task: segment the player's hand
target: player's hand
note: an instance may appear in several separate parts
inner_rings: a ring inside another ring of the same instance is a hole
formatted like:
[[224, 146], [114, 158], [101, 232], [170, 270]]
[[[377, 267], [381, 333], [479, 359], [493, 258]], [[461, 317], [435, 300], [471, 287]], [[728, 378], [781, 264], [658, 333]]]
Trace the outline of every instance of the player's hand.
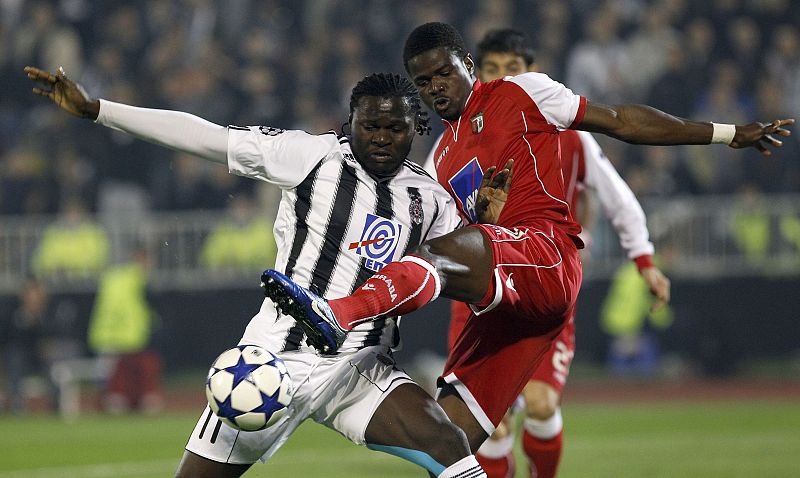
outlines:
[[485, 171], [479, 190], [475, 205], [475, 209], [478, 220], [481, 223], [496, 224], [505, 205], [511, 185], [513, 174], [513, 159], [509, 159], [503, 170], [494, 174], [497, 168], [493, 166]]
[[655, 296], [656, 300], [651, 306], [650, 310], [653, 312], [661, 309], [669, 303], [670, 297], [671, 282], [656, 266], [651, 266], [642, 269], [640, 272], [648, 286], [652, 295]]
[[771, 123], [761, 123], [757, 122], [742, 126], [736, 126], [736, 133], [730, 145], [731, 147], [739, 149], [740, 148], [753, 147], [759, 150], [763, 155], [768, 156], [772, 154], [768, 146], [774, 147], [778, 147], [782, 146], [782, 141], [772, 136], [775, 135], [786, 137], [791, 135], [790, 131], [781, 126], [794, 125], [795, 119], [784, 119], [780, 120], [776, 120]]
[[30, 80], [37, 82], [42, 86], [33, 88], [33, 93], [50, 99], [61, 108], [74, 115], [82, 118], [97, 119], [99, 112], [99, 101], [90, 97], [80, 85], [67, 78], [63, 68], [59, 67], [55, 75], [35, 67], [27, 66], [23, 69]]

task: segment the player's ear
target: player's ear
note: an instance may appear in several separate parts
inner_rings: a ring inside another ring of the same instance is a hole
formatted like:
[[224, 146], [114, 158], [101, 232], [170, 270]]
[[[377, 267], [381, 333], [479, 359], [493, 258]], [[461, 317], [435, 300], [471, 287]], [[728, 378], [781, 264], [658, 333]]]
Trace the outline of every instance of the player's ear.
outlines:
[[470, 74], [473, 75], [475, 74], [475, 64], [473, 59], [471, 55], [471, 53], [467, 53], [464, 58], [463, 61], [465, 66]]

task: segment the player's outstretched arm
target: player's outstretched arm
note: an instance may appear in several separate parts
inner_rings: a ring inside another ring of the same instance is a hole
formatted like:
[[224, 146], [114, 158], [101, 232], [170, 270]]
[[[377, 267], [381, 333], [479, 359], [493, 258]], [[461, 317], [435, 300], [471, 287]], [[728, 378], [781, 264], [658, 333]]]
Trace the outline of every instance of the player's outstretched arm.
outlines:
[[61, 108], [70, 113], [81, 118], [96, 120], [98, 116], [100, 105], [99, 100], [91, 98], [81, 86], [67, 78], [63, 68], [59, 67], [55, 75], [35, 67], [27, 66], [23, 70], [29, 78], [42, 86], [32, 88], [33, 93], [48, 98]]
[[485, 172], [479, 188], [475, 206], [476, 214], [480, 223], [489, 224], [496, 224], [505, 205], [511, 185], [513, 174], [513, 159], [509, 159], [503, 169], [495, 174], [496, 167], [492, 166]]
[[693, 121], [677, 117], [645, 105], [618, 105], [612, 106], [595, 103], [587, 103], [585, 115], [577, 129], [605, 134], [624, 141], [635, 144], [665, 145], [721, 143], [736, 148], [754, 147], [766, 156], [771, 154], [770, 147], [780, 147], [783, 143], [772, 135], [787, 137], [792, 133], [783, 127], [794, 124], [795, 119], [777, 119], [769, 123], [756, 122], [745, 125], [728, 125]]
[[128, 133], [143, 140], [219, 163], [227, 163], [228, 132], [226, 127], [215, 124], [193, 115], [184, 112], [142, 108], [91, 98], [80, 85], [69, 79], [61, 68], [54, 74], [28, 65], [24, 70], [28, 78], [36, 82], [39, 86], [33, 88], [33, 93], [48, 98], [64, 110], [76, 116], [93, 120], [108, 127]]

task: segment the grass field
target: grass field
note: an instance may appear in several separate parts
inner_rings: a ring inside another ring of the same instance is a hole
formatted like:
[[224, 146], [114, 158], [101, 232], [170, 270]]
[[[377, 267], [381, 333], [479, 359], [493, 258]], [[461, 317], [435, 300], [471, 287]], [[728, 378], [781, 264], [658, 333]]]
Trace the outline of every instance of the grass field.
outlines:
[[[599, 404], [583, 403], [570, 404], [565, 410], [566, 444], [560, 477], [578, 477], [780, 477], [800, 476], [800, 403], [785, 401], [728, 402], [701, 401], [697, 402], [619, 402]], [[172, 476], [187, 435], [196, 418], [194, 414], [168, 413], [155, 417], [86, 415], [68, 425], [53, 417], [0, 417], [0, 478], [95, 478], [128, 477], [146, 478]], [[290, 478], [309, 477], [426, 477], [421, 470], [399, 459], [352, 445], [335, 433], [313, 423], [306, 423], [269, 463], [256, 465], [245, 475], [249, 477]]]

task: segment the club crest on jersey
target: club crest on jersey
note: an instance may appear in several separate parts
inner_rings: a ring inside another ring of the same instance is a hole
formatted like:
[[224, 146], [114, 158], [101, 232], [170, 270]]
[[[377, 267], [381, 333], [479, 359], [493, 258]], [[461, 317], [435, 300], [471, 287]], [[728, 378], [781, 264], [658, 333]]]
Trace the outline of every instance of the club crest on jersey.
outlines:
[[473, 134], [477, 134], [481, 133], [484, 127], [484, 117], [483, 112], [480, 112], [469, 119], [471, 124]]
[[348, 249], [355, 252], [359, 256], [365, 258], [364, 265], [368, 270], [378, 271], [394, 259], [403, 225], [385, 218], [371, 214], [367, 214], [364, 226], [359, 241], [350, 243]]
[[451, 188], [459, 202], [462, 211], [473, 223], [477, 223], [477, 214], [475, 208], [476, 201], [478, 196], [478, 190], [483, 177], [483, 173], [476, 157], [469, 162], [451, 177], [448, 181]]
[[419, 225], [423, 223], [424, 219], [424, 213], [422, 203], [422, 198], [418, 191], [410, 191], [409, 196], [410, 194], [409, 214], [412, 225]]

